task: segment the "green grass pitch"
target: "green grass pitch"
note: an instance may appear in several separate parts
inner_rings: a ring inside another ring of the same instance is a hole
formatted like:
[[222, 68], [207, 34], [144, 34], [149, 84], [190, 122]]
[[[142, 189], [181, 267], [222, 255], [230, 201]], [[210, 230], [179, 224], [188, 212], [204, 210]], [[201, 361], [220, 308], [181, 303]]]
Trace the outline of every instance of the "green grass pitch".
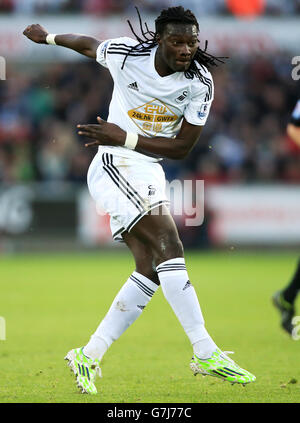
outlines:
[[298, 257], [296, 253], [239, 252], [235, 251], [187, 253], [186, 260], [190, 279], [197, 292], [208, 330], [221, 349], [236, 351], [232, 358], [239, 364], [255, 374], [257, 378], [256, 382], [245, 387], [229, 384], [210, 377], [193, 376], [188, 365], [193, 352], [187, 338], [160, 290], [155, 295], [141, 316], [121, 338], [115, 342], [105, 356], [102, 368], [103, 378], [97, 380], [98, 396], [83, 395], [78, 392], [72, 375], [63, 358], [68, 350], [85, 344], [108, 309], [114, 297], [133, 269], [133, 260], [125, 250], [87, 254], [31, 255], [1, 256], [0, 261], [0, 315], [6, 320], [6, 340], [0, 341], [0, 403], [239, 403], [300, 402], [300, 372], [299, 361], [300, 341], [291, 340], [279, 327], [279, 316], [271, 304], [270, 297], [275, 290], [281, 288], [290, 278], [295, 268]]

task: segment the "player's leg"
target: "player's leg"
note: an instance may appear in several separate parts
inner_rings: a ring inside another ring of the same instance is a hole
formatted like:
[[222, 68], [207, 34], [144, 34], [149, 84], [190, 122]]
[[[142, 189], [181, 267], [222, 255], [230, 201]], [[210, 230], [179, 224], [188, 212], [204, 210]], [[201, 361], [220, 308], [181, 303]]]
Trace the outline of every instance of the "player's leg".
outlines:
[[159, 279], [157, 274], [155, 262], [151, 248], [139, 239], [132, 233], [125, 232], [121, 235], [124, 241], [132, 253], [135, 261], [135, 271], [154, 282], [155, 284], [160, 285]]
[[[136, 263], [136, 269], [130, 276], [114, 300], [108, 312], [85, 347], [72, 350], [67, 354], [66, 358], [77, 377], [77, 381], [84, 392], [96, 393], [96, 389], [93, 383], [95, 372], [93, 372], [91, 384], [88, 380], [92, 366], [88, 360], [92, 360], [96, 364], [92, 367], [97, 368], [103, 355], [111, 344], [115, 340], [140, 316], [143, 310], [159, 286], [156, 272], [153, 268], [153, 256], [150, 249], [140, 240], [136, 240], [134, 234], [125, 234], [130, 231], [130, 227], [143, 215], [148, 212], [149, 204], [167, 202], [164, 192], [165, 179], [161, 166], [157, 163], [143, 161], [139, 164], [134, 160], [127, 159], [103, 152], [99, 150], [95, 156], [89, 168], [87, 180], [90, 193], [100, 211], [104, 211], [111, 216], [110, 224], [113, 237], [117, 241], [124, 232], [123, 238], [132, 252]], [[155, 183], [155, 189], [150, 191], [149, 186]]]
[[[168, 210], [165, 206], [160, 206], [155, 212], [145, 216], [132, 228], [131, 232], [139, 239], [148, 245], [152, 250], [160, 283], [164, 294], [186, 333], [193, 347], [195, 358], [192, 364], [194, 373], [203, 373], [213, 375], [235, 383], [247, 383], [255, 380], [255, 377], [248, 372], [238, 366], [222, 352], [216, 345], [206, 330], [203, 317], [197, 296], [194, 288], [189, 279], [185, 264], [183, 247], [174, 221]], [[218, 369], [221, 365], [222, 370]]]
[[294, 306], [296, 298], [300, 289], [300, 261], [299, 259], [296, 270], [289, 284], [283, 289], [279, 291], [275, 292], [272, 298], [274, 306], [277, 308], [280, 313], [281, 317], [281, 326], [290, 334], [292, 334], [293, 328], [292, 320], [295, 314], [295, 308]]
[[293, 305], [295, 301], [297, 296], [300, 289], [300, 261], [299, 259], [296, 270], [290, 282], [282, 291], [282, 293], [284, 300]]
[[149, 248], [132, 234], [124, 233], [123, 238], [133, 255], [136, 263], [136, 269], [130, 276], [116, 296], [110, 308], [105, 316], [90, 339], [87, 345], [82, 348], [77, 348], [70, 351], [65, 358], [77, 378], [77, 385], [81, 388], [82, 392], [96, 394], [97, 392], [94, 382], [97, 372], [101, 377], [100, 363], [103, 356], [112, 343], [121, 336], [124, 331], [139, 317], [146, 306], [159, 286], [159, 283], [156, 271], [153, 267], [153, 256]]
[[207, 332], [205, 328], [203, 316], [200, 307], [195, 290], [190, 282], [185, 263], [183, 247], [174, 221], [168, 210], [165, 206], [161, 206], [156, 212], [145, 216], [132, 228], [131, 233], [135, 235], [139, 239], [148, 244], [152, 251], [154, 256], [157, 271], [164, 295], [174, 311], [188, 336], [198, 355], [204, 358], [208, 357], [216, 350], [216, 346]]
[[110, 308], [92, 336], [90, 340], [83, 350], [84, 354], [91, 358], [101, 360], [104, 354], [114, 341], [119, 338], [126, 329], [139, 317], [146, 306], [159, 286], [159, 282], [155, 268], [153, 268], [153, 256], [150, 249], [133, 235], [126, 232], [122, 234], [124, 240], [131, 251], [135, 260], [136, 268], [116, 296]]

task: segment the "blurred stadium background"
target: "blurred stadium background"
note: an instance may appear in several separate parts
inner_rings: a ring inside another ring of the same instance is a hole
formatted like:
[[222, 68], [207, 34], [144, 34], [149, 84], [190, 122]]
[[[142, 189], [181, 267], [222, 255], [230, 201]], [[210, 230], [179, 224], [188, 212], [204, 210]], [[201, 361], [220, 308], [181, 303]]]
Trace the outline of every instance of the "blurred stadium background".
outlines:
[[292, 78], [292, 58], [299, 55], [300, 19], [300, 0], [247, 0], [243, 1], [207, 0], [137, 0], [133, 2], [116, 0], [0, 0], [0, 55], [6, 59], [6, 81], [0, 81], [0, 253], [49, 250], [77, 250], [118, 247], [111, 239], [107, 216], [97, 216], [86, 187], [86, 173], [95, 150], [84, 149], [83, 142], [76, 134], [76, 123], [96, 123], [96, 116], [107, 117], [113, 82], [108, 72], [95, 62], [63, 48], [33, 44], [21, 34], [30, 23], [39, 23], [52, 33], [80, 32], [104, 39], [131, 34], [126, 20], [130, 19], [136, 29], [138, 24], [134, 6], [138, 6], [144, 19], [152, 30], [154, 20], [162, 8], [180, 4], [194, 12], [199, 19], [201, 47], [208, 39], [208, 51], [220, 56], [229, 56], [227, 63], [212, 70], [215, 83], [215, 98], [209, 119], [196, 148], [186, 160], [179, 162], [164, 160], [164, 168], [168, 180], [205, 180], [205, 217], [203, 225], [196, 227], [185, 227], [184, 222], [185, 216], [176, 217], [185, 248], [208, 249], [228, 247], [290, 247], [295, 248], [300, 246], [300, 150], [286, 135], [286, 126], [299, 94], [299, 80]]

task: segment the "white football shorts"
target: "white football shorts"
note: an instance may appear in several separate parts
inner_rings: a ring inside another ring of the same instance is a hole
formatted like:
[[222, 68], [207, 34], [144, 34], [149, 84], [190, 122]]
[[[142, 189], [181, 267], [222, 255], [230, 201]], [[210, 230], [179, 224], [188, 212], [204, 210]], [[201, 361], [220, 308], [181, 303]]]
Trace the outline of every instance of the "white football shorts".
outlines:
[[126, 231], [130, 232], [133, 227], [141, 218], [152, 210], [163, 204], [169, 205], [169, 201], [165, 193], [166, 185], [165, 175], [161, 165], [157, 162], [154, 162], [118, 156], [107, 152], [103, 148], [98, 151], [90, 165], [87, 176], [87, 181], [89, 190], [92, 197], [96, 203], [97, 213], [104, 213], [103, 212], [110, 214], [110, 225], [113, 238], [118, 241], [123, 241], [121, 234]]

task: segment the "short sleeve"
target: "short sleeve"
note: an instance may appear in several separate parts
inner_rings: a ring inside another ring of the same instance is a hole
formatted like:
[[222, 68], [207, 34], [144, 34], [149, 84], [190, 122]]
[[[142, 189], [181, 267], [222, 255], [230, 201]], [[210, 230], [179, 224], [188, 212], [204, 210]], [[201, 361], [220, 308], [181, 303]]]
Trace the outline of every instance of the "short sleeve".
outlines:
[[201, 81], [198, 78], [194, 80], [191, 87], [192, 91], [191, 95], [191, 99], [184, 112], [184, 116], [187, 121], [192, 124], [202, 126], [206, 123], [210, 110], [214, 95], [214, 87], [212, 77], [208, 71], [203, 74]]
[[299, 99], [293, 111], [291, 116], [290, 121], [292, 123], [296, 126], [299, 126], [300, 128], [300, 99]]
[[114, 63], [123, 62], [125, 56], [132, 47], [139, 43], [138, 42], [128, 37], [121, 37], [114, 39], [110, 39], [102, 42], [98, 47], [96, 53], [96, 61], [103, 66], [110, 69], [110, 65], [113, 65]]
[[96, 52], [96, 61], [100, 64], [105, 67], [108, 67], [106, 61], [106, 56], [108, 47], [111, 41], [112, 40], [106, 40], [99, 44], [99, 45]]

